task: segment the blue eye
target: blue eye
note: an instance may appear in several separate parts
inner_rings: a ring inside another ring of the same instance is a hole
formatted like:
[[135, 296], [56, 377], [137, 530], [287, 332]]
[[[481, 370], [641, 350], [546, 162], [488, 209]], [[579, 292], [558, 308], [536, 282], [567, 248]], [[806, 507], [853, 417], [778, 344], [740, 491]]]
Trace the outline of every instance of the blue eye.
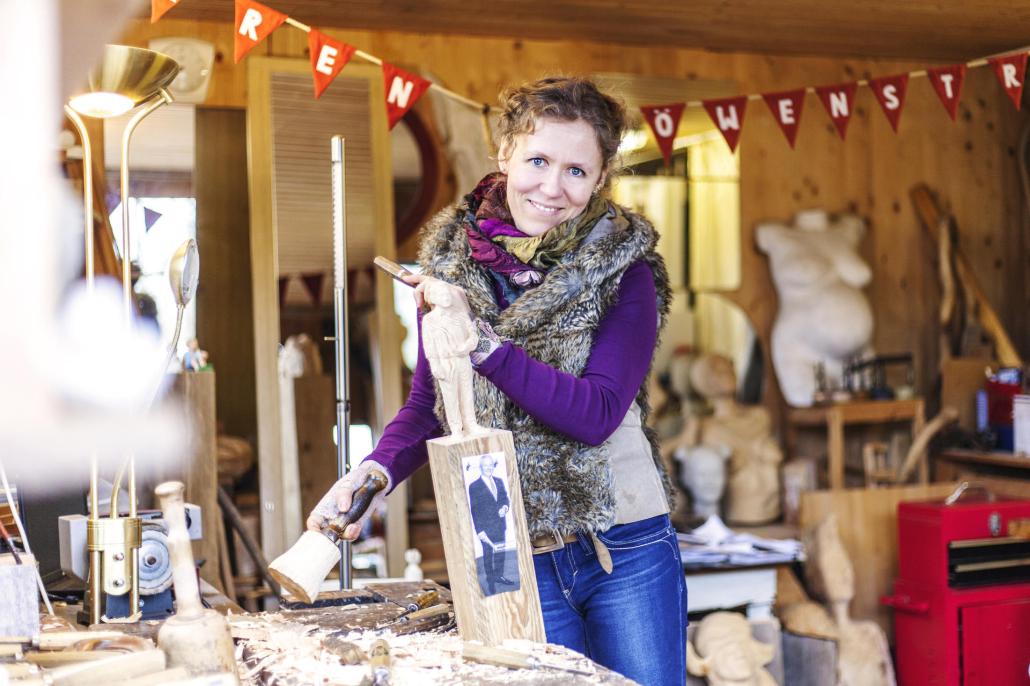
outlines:
[[576, 177], [581, 177], [586, 175], [586, 172], [582, 169], [577, 167], [573, 167], [569, 169], [570, 174]]
[[543, 167], [546, 163], [544, 159], [539, 157], [533, 157], [535, 158], [530, 158], [529, 162], [536, 167]]

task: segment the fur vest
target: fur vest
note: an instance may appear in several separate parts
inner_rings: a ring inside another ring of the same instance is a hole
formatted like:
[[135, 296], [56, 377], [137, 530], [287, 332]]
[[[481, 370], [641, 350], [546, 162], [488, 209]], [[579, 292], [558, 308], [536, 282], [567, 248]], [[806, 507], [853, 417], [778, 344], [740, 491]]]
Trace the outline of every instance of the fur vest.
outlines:
[[[444, 209], [422, 231], [419, 263], [424, 272], [465, 289], [473, 315], [488, 322], [501, 338], [511, 341], [535, 359], [575, 376], [581, 375], [588, 360], [596, 330], [616, 298], [622, 273], [641, 258], [650, 265], [656, 286], [660, 333], [665, 322], [670, 294], [665, 264], [655, 250], [658, 235], [647, 219], [627, 211], [629, 228], [614, 231], [612, 223], [604, 218], [582, 244], [564, 257], [562, 263], [550, 270], [541, 284], [526, 291], [503, 312], [498, 310], [490, 274], [470, 256], [470, 249], [461, 220], [463, 209], [460, 204]], [[477, 417], [480, 425], [512, 431], [530, 536], [555, 531], [562, 535], [607, 530], [614, 522], [615, 508], [608, 445], [590, 446], [553, 431], [526, 414], [483, 376], [475, 374], [474, 383]], [[655, 466], [663, 481], [669, 503], [673, 502], [669, 479], [659, 455], [656, 437], [650, 429], [645, 428]], [[644, 422], [649, 414], [646, 378], [635, 397]], [[438, 385], [436, 414], [446, 427]]]

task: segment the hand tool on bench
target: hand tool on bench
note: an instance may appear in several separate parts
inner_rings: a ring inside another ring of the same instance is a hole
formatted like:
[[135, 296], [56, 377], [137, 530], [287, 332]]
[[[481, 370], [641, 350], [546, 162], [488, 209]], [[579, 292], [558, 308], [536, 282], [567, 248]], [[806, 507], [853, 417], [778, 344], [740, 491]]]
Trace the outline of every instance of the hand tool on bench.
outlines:
[[594, 672], [547, 663], [532, 655], [513, 650], [487, 646], [469, 642], [464, 642], [463, 647], [463, 658], [470, 661], [514, 669], [550, 669], [588, 676], [595, 676]]
[[294, 596], [310, 604], [315, 601], [323, 580], [340, 559], [340, 551], [336, 544], [343, 538], [346, 527], [362, 517], [376, 495], [388, 485], [387, 476], [373, 469], [353, 495], [351, 505], [347, 512], [326, 521], [320, 532], [305, 531], [297, 542], [269, 565], [269, 573], [280, 585]]

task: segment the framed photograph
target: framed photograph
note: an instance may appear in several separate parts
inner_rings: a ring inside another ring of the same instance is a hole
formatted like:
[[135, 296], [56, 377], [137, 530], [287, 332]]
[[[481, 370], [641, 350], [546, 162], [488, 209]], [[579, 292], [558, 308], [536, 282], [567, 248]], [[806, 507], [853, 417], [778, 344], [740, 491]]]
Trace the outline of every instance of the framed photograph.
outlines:
[[509, 496], [510, 490], [507, 477], [506, 458], [503, 451], [462, 458], [462, 468], [469, 506], [478, 580], [484, 597], [520, 589], [520, 584], [515, 537], [510, 513], [511, 505]]

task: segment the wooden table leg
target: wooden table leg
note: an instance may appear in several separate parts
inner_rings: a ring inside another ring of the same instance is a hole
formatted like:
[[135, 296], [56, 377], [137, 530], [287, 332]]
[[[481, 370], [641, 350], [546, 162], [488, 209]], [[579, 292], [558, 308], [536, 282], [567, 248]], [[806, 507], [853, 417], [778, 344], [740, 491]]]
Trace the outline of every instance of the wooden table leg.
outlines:
[[[925, 408], [923, 400], [919, 400], [912, 422], [912, 436], [914, 440], [924, 428], [925, 424]], [[919, 483], [924, 484], [929, 483], [929, 456], [928, 453], [920, 463], [918, 470]], [[929, 446], [926, 450], [929, 451]]]
[[844, 429], [843, 414], [839, 407], [831, 407], [827, 413], [828, 451], [828, 480], [830, 489], [840, 489], [844, 487]]

